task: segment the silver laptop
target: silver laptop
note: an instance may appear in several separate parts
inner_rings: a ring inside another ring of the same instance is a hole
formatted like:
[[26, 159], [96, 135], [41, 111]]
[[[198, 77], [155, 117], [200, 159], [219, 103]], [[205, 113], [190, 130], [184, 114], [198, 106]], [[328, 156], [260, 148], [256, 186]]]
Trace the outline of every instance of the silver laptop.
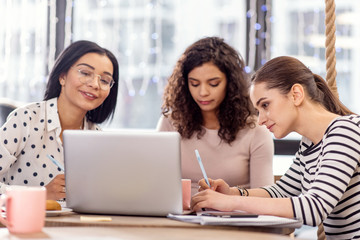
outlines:
[[169, 213], [182, 214], [182, 196], [180, 150], [180, 135], [176, 132], [161, 132], [145, 130], [87, 131], [77, 130], [66, 130], [63, 134], [66, 187], [66, 205], [75, 211], [83, 213], [129, 215], [165, 216]]

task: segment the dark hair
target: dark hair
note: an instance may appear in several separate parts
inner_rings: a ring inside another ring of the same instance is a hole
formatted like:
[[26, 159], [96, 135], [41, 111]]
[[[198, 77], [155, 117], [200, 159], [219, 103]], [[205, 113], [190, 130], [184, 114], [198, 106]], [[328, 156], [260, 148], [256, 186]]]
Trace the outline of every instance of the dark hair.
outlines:
[[192, 97], [188, 85], [188, 76], [189, 72], [205, 63], [211, 62], [219, 68], [226, 76], [227, 84], [226, 91], [226, 95], [219, 107], [219, 111], [217, 116], [220, 124], [220, 128], [218, 132], [219, 137], [228, 143], [234, 141], [239, 130], [248, 126], [255, 127], [255, 119], [249, 117], [254, 115], [254, 110], [250, 100], [248, 91], [249, 83], [247, 76], [244, 70], [245, 65], [239, 53], [220, 38], [216, 37], [208, 37], [199, 40], [188, 47], [178, 61], [169, 79], [164, 91], [162, 110], [162, 114], [166, 117], [170, 115], [172, 119], [174, 126], [183, 138], [189, 138], [196, 132], [199, 139], [206, 133], [202, 127], [203, 119], [200, 109]]
[[313, 74], [310, 69], [301, 62], [295, 58], [286, 56], [282, 56], [273, 59], [264, 64], [252, 77], [251, 80], [252, 84], [261, 83], [265, 82], [267, 89], [279, 89], [283, 94], [287, 94], [291, 89], [293, 85], [297, 83], [302, 85], [312, 100], [321, 104], [330, 112], [344, 116], [344, 115], [348, 115], [353, 113], [344, 105], [341, 102], [331, 91], [325, 80], [317, 74]]
[[82, 40], [73, 43], [63, 50], [57, 59], [51, 72], [48, 81], [44, 97], [44, 100], [48, 100], [55, 97], [59, 97], [61, 90], [61, 86], [59, 80], [60, 76], [64, 73], [67, 73], [71, 66], [80, 58], [84, 55], [88, 53], [96, 53], [107, 56], [112, 63], [113, 67], [113, 74], [112, 76], [115, 82], [113, 86], [110, 90], [109, 96], [105, 100], [100, 106], [95, 109], [91, 110], [86, 113], [86, 118], [90, 121], [96, 123], [101, 123], [113, 117], [116, 105], [118, 90], [119, 73], [119, 69], [118, 62], [114, 55], [108, 50], [99, 46], [93, 42]]

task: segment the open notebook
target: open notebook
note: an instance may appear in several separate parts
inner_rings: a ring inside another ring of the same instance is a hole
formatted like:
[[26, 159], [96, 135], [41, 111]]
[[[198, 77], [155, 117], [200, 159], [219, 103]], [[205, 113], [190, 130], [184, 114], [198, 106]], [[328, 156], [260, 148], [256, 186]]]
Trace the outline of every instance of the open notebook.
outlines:
[[176, 132], [159, 132], [147, 130], [86, 131], [80, 130], [68, 130], [63, 132], [66, 187], [66, 206], [77, 212], [103, 214], [145, 215], [156, 216], [165, 216], [169, 213], [182, 214], [182, 196], [180, 150], [180, 135]]
[[303, 224], [301, 220], [297, 219], [292, 219], [274, 216], [266, 215], [254, 215], [239, 211], [229, 212], [207, 211], [202, 211], [204, 212], [199, 212], [195, 215], [183, 215], [169, 214], [168, 217], [172, 219], [187, 222], [193, 223], [197, 223], [203, 225], [217, 225], [240, 226], [258, 226], [275, 227], [300, 228]]

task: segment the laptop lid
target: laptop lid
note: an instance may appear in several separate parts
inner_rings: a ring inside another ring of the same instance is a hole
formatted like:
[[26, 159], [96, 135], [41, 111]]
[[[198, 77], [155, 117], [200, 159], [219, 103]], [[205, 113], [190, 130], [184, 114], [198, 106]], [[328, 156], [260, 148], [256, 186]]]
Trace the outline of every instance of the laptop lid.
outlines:
[[180, 150], [180, 135], [176, 132], [162, 132], [142, 130], [91, 131], [77, 130], [65, 130], [63, 134], [66, 190], [66, 202], [67, 206], [77, 212], [103, 214], [165, 216], [169, 213], [182, 214], [182, 196]]

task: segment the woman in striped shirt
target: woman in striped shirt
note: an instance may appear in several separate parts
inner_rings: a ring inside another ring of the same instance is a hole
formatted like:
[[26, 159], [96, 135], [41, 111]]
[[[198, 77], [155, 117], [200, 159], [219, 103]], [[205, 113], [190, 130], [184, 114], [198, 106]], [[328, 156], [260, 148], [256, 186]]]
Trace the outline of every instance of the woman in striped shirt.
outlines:
[[323, 222], [327, 239], [360, 239], [360, 116], [354, 114], [348, 109], [334, 96], [324, 80], [319, 76], [313, 73], [303, 64], [295, 58], [287, 57], [277, 57], [268, 62], [254, 74], [250, 91], [251, 100], [259, 113], [259, 124], [265, 125], [277, 138], [283, 138], [291, 132], [297, 132], [303, 137], [293, 163], [287, 172], [275, 185], [256, 189], [239, 189], [235, 187], [231, 187], [221, 179], [210, 181], [211, 189], [206, 185], [204, 179], [199, 182], [199, 193], [192, 198], [191, 206], [194, 211], [204, 208], [210, 208], [224, 211], [243, 210], [251, 213], [272, 215], [290, 218], [301, 218], [306, 225], [316, 226]]

